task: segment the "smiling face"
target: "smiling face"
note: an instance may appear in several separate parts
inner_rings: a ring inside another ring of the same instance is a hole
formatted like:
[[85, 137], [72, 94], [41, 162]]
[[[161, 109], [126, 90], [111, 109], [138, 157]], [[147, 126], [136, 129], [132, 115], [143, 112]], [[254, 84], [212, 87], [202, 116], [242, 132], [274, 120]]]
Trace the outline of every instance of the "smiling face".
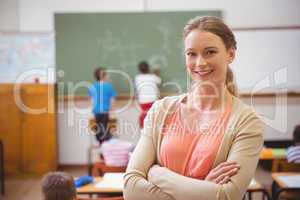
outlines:
[[233, 61], [235, 54], [235, 49], [232, 48], [226, 49], [225, 45], [221, 38], [215, 34], [197, 29], [194, 29], [186, 36], [184, 41], [185, 49], [185, 56], [186, 66], [189, 73], [193, 81], [197, 83], [208, 83], [216, 85], [223, 85], [225, 84], [227, 68], [229, 64]]

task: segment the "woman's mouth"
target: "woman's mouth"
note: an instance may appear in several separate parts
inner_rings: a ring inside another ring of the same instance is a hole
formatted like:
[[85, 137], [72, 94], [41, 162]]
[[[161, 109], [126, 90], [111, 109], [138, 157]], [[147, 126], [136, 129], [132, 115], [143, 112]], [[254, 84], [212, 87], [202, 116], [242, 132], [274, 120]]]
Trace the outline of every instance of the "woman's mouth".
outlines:
[[212, 70], [206, 70], [192, 71], [195, 73], [201, 76], [206, 76], [212, 73], [214, 70], [210, 69]]

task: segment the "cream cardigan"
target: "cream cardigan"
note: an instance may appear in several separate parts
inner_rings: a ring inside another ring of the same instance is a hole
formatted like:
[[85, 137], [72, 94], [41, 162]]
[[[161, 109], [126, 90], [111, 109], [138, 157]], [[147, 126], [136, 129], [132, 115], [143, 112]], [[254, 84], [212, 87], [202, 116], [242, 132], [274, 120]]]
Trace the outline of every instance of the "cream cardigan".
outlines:
[[159, 167], [159, 171], [152, 167], [157, 164], [160, 165], [160, 146], [162, 139], [162, 129], [166, 116], [176, 110], [178, 103], [182, 101], [186, 94], [178, 96], [167, 97], [154, 103], [145, 120], [145, 125], [140, 139], [133, 153], [127, 168], [124, 178], [124, 194], [125, 200], [226, 200], [241, 200], [255, 172], [263, 144], [263, 133], [264, 125], [252, 109], [237, 98], [233, 97], [232, 109], [229, 120], [221, 145], [214, 161], [213, 168], [225, 161], [236, 161], [241, 167], [237, 174], [233, 176], [228, 184], [220, 185], [208, 181], [195, 179], [183, 176], [163, 167]]

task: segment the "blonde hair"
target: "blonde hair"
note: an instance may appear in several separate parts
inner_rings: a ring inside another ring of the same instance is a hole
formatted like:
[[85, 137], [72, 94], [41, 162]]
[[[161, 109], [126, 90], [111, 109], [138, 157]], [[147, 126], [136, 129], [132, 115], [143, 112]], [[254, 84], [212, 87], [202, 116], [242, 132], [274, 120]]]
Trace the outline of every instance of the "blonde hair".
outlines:
[[[233, 33], [229, 27], [220, 19], [216, 17], [211, 16], [199, 17], [199, 16], [189, 20], [187, 24], [185, 25], [183, 33], [183, 37], [186, 38], [189, 33], [195, 29], [197, 29], [215, 34], [221, 38], [227, 50], [231, 48], [236, 49], [237, 49], [236, 45], [236, 41]], [[228, 65], [227, 70], [225, 83], [226, 87], [231, 94], [235, 96], [238, 96], [238, 91], [237, 86], [235, 82], [234, 75], [232, 70]]]

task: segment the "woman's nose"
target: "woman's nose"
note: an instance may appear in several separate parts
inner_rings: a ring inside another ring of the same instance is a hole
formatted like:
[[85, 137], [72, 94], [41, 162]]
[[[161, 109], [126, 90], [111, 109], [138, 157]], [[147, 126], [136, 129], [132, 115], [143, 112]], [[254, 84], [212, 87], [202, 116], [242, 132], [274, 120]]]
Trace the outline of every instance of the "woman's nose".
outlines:
[[196, 66], [203, 66], [207, 65], [207, 63], [205, 59], [201, 56], [199, 56], [196, 61]]

